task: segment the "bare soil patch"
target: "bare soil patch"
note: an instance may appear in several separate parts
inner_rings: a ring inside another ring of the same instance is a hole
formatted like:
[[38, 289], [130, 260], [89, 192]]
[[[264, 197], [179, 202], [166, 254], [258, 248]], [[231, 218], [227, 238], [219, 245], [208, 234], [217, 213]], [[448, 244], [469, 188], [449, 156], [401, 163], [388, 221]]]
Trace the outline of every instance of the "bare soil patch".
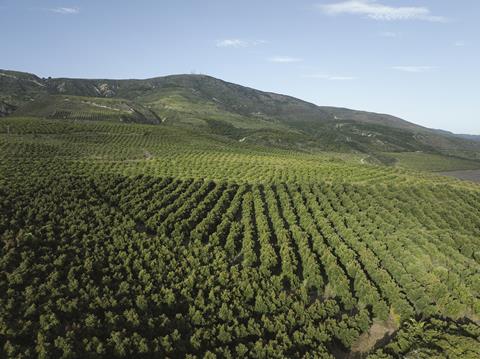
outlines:
[[387, 321], [382, 321], [374, 320], [374, 322], [370, 328], [369, 331], [361, 335], [356, 342], [352, 345], [352, 355], [349, 357], [354, 358], [361, 357], [363, 353], [367, 353], [377, 345], [380, 341], [385, 340], [393, 335], [398, 328], [398, 326], [395, 321], [391, 314]]

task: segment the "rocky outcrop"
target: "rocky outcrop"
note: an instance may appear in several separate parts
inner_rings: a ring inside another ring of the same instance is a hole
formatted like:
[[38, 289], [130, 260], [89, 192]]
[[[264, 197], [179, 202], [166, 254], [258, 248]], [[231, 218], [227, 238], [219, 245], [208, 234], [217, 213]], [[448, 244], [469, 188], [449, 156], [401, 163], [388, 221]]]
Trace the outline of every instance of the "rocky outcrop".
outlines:
[[94, 86], [95, 90], [96, 91], [98, 95], [105, 97], [114, 97], [116, 94], [113, 88], [110, 87], [109, 84], [105, 83], [102, 83], [97, 86]]
[[16, 107], [3, 101], [0, 101], [0, 117], [2, 117], [7, 116], [15, 111]]

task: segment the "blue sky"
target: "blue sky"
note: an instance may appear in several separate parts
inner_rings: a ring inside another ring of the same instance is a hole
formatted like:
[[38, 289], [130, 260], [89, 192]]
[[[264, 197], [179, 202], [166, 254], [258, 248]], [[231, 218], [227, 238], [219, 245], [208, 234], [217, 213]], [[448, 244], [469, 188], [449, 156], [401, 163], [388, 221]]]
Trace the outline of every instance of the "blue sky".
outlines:
[[0, 0], [0, 68], [32, 72], [42, 76], [104, 78], [144, 78], [179, 73], [202, 73], [258, 89], [292, 95], [320, 105], [338, 106], [392, 114], [422, 125], [465, 133], [480, 134], [480, 26], [478, 20], [480, 1], [476, 0], [290, 0]]

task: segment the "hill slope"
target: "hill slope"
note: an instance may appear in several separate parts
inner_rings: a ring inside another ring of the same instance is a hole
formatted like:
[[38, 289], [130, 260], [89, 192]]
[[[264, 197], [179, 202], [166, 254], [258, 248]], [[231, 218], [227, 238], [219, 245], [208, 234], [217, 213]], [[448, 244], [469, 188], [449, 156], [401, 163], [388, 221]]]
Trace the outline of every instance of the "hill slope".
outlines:
[[329, 358], [367, 357], [371, 359], [408, 357], [443, 358], [479, 358], [480, 324], [480, 185], [421, 172], [362, 163], [354, 155], [342, 153], [307, 153], [241, 142], [194, 127], [154, 125], [105, 121], [8, 117], [0, 120], [0, 326], [0, 357], [66, 357]]
[[203, 103], [212, 103], [220, 110], [245, 116], [253, 116], [264, 117], [271, 120], [280, 120], [286, 122], [306, 122], [336, 120], [351, 120], [366, 123], [385, 125], [405, 129], [426, 130], [426, 129], [392, 116], [332, 107], [322, 107], [288, 96], [265, 92], [230, 83], [204, 75], [175, 75], [142, 80], [72, 79], [66, 78], [50, 79], [43, 79], [31, 74], [10, 71], [0, 70], [0, 95], [5, 102], [11, 101], [14, 106], [33, 99], [40, 94], [57, 94], [92, 97], [123, 98], [153, 105], [157, 104], [159, 110], [162, 110], [162, 100], [169, 97], [180, 96], [194, 104]]
[[65, 78], [43, 79], [31, 74], [0, 70], [0, 115], [35, 116], [55, 118], [99, 119], [193, 127], [198, 127], [235, 140], [270, 146], [307, 151], [327, 151], [363, 153], [369, 161], [391, 164], [396, 162], [395, 157], [387, 154], [398, 152], [424, 152], [452, 157], [457, 157], [480, 160], [480, 142], [442, 132], [428, 129], [389, 115], [338, 108], [318, 106], [289, 96], [259, 91], [203, 75], [175, 75], [142, 80], [74, 79]]

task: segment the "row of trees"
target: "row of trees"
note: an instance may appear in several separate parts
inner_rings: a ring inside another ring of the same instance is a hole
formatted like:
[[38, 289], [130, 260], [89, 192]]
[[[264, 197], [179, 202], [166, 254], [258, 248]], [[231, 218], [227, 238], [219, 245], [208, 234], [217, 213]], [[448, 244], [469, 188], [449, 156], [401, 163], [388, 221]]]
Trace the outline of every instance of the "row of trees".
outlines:
[[19, 160], [35, 161], [39, 160], [61, 159], [62, 163], [47, 163], [55, 167], [60, 166], [80, 174], [89, 173], [96, 175], [100, 172], [111, 172], [134, 176], [142, 173], [154, 176], [204, 179], [254, 183], [270, 183], [287, 182], [318, 183], [323, 181], [365, 183], [404, 183], [432, 182], [431, 176], [420, 177], [403, 170], [361, 165], [355, 157], [345, 154], [336, 156], [345, 158], [347, 162], [337, 160], [329, 154], [309, 154], [270, 148], [266, 149], [232, 141], [226, 146], [224, 141], [208, 134], [173, 126], [150, 126], [134, 124], [106, 122], [14, 118], [3, 120], [0, 126], [0, 136], [2, 140], [2, 157], [12, 161], [12, 166]]
[[444, 320], [436, 318], [431, 318], [425, 321], [418, 321], [411, 319], [405, 322], [389, 344], [385, 347], [368, 356], [369, 359], [382, 359], [404, 357], [412, 357], [431, 358], [436, 357], [459, 358], [478, 358], [480, 355], [480, 346], [478, 342], [478, 338], [480, 334], [479, 326], [471, 322], [458, 323], [448, 320]]
[[[451, 316], [455, 318], [467, 315], [470, 311], [478, 312], [478, 302], [475, 297], [478, 290], [474, 283], [480, 279], [478, 275], [470, 271], [470, 265], [476, 266], [475, 261], [464, 256], [445, 242], [438, 239], [442, 237], [439, 232], [408, 230], [387, 222], [389, 216], [382, 216], [383, 211], [378, 207], [378, 214], [360, 218], [355, 214], [365, 212], [353, 202], [348, 203], [345, 192], [338, 196], [321, 192], [319, 196], [329, 201], [330, 205], [340, 202], [346, 204], [349, 213], [344, 214], [342, 218], [336, 218], [337, 228], [344, 233], [346, 239], [356, 234], [367, 245], [365, 249], [383, 259], [383, 265], [395, 278], [408, 295], [408, 299], [412, 302], [419, 313], [436, 313]], [[406, 304], [397, 300], [395, 307], [405, 318], [412, 314]], [[361, 250], [362, 245], [360, 241], [350, 241]], [[378, 283], [388, 283], [383, 275]], [[393, 293], [387, 297], [396, 298], [402, 297]], [[436, 308], [429, 305], [432, 298], [436, 304]], [[368, 228], [378, 228], [369, 232]], [[446, 282], [442, 281], [441, 277], [447, 278]], [[389, 291], [394, 288], [389, 284]], [[391, 227], [396, 228], [392, 234]]]
[[[447, 216], [446, 225], [421, 226], [422, 214], [436, 224], [444, 209], [434, 209], [434, 197], [425, 194], [412, 215], [401, 205], [402, 201], [416, 202], [408, 187], [284, 184], [238, 184], [141, 176], [132, 178], [110, 175], [75, 176], [54, 172], [38, 176], [34, 173], [21, 181], [10, 179], [0, 181], [0, 347], [6, 357], [114, 356], [151, 355], [157, 356], [222, 357], [254, 356], [277, 357], [329, 357], [331, 352], [348, 351], [361, 334], [366, 332], [374, 319], [394, 318], [401, 323], [416, 314], [426, 317], [434, 315], [455, 318], [478, 315], [479, 261], [469, 244], [478, 242], [476, 226], [457, 225]], [[445, 199], [457, 203], [451, 207], [461, 215], [461, 202], [469, 211], [478, 212], [478, 205], [452, 188]]]
[[[131, 208], [115, 202], [123, 197], [114, 195], [117, 190], [149, 196], [149, 188], [161, 191], [174, 183], [181, 187], [182, 182], [144, 178], [131, 179], [101, 176], [97, 178], [53, 176], [49, 178], [31, 178], [24, 181], [3, 183], [0, 192], [3, 198], [0, 211], [1, 247], [0, 270], [0, 327], [3, 334], [0, 345], [6, 357], [42, 356], [49, 357], [96, 355], [129, 356], [135, 354], [175, 355], [197, 357], [218, 355], [229, 357], [263, 355], [276, 357], [309, 355], [328, 357], [331, 345], [338, 340], [348, 347], [369, 325], [369, 312], [363, 310], [343, 316], [336, 299], [311, 298], [308, 287], [298, 281], [288, 292], [284, 290], [284, 278], [259, 269], [258, 261], [247, 264], [244, 254], [244, 227], [233, 241], [232, 257], [226, 248], [237, 218], [252, 228], [252, 253], [256, 253], [257, 233], [254, 213], [259, 200], [253, 201], [253, 195], [261, 189], [218, 184], [208, 192], [212, 185], [203, 181], [195, 186], [200, 196], [191, 198], [202, 205], [192, 207], [192, 211], [182, 211], [182, 204], [171, 214], [180, 219], [171, 229], [170, 238], [150, 232], [140, 225], [140, 217], [135, 217], [135, 195], [129, 197]], [[185, 243], [173, 234], [186, 224], [193, 234], [212, 212], [217, 213], [207, 227], [214, 231], [207, 240], [193, 236]]]

